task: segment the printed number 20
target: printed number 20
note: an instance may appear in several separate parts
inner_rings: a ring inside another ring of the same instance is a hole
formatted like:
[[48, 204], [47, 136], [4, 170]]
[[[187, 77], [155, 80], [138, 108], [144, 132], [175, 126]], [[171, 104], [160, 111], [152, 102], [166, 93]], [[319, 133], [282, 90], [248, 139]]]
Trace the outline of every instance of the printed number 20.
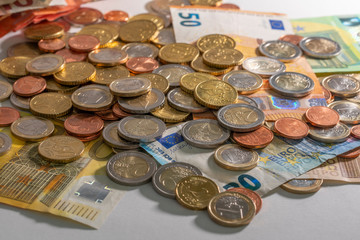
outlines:
[[[244, 174], [243, 174], [238, 177], [238, 179], [239, 183], [244, 187], [254, 191], [258, 190], [261, 186], [261, 184], [257, 179], [250, 175]], [[232, 182], [222, 187], [227, 190], [231, 188], [240, 187], [240, 186], [238, 183]]]
[[202, 22], [198, 21], [192, 19], [199, 19], [199, 14], [191, 13], [190, 13], [186, 15], [182, 14], [184, 13], [179, 13], [179, 16], [183, 19], [188, 19], [190, 20], [185, 20], [180, 22], [181, 25], [187, 27], [194, 27], [199, 26], [202, 24], [200, 23]]

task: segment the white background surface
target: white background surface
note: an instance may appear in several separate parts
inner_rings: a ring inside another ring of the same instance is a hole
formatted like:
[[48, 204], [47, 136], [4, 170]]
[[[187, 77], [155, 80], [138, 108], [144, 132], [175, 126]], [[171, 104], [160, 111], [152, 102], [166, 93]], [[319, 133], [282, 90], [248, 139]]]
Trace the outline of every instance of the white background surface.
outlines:
[[[292, 240], [301, 239], [359, 239], [360, 209], [359, 205], [360, 193], [360, 186], [356, 184], [341, 185], [341, 184], [323, 186], [319, 192], [315, 194], [302, 196], [288, 193], [278, 188], [263, 199], [263, 208], [248, 226], [237, 228], [228, 228], [217, 225], [209, 219], [206, 211], [193, 211], [185, 209], [174, 200], [165, 198], [157, 194], [152, 188], [151, 183], [137, 188], [131, 188], [119, 203], [105, 223], [98, 231], [75, 222], [52, 215], [25, 210], [0, 204], [0, 240], [35, 239], [81, 239], [85, 240], [106, 239], [213, 239], [230, 239], [245, 240], [260, 239]], [[287, 13], [292, 18], [360, 13], [360, 0], [339, 1], [307, 0], [298, 1], [284, 0], [234, 0], [229, 2], [237, 3], [243, 10], [251, 10]], [[105, 13], [110, 10], [120, 9], [128, 12], [131, 16], [138, 13], [146, 12], [145, 7], [146, 0], [110, 0], [87, 5], [91, 7], [95, 7]], [[1, 44], [3, 57], [5, 45]]]

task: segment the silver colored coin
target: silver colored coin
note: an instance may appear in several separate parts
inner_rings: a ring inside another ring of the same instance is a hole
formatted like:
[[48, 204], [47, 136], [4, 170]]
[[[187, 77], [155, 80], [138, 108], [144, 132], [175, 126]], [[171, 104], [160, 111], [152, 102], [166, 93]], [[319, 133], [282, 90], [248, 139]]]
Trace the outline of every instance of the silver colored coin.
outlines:
[[220, 126], [216, 120], [204, 119], [200, 119], [198, 120], [193, 120], [186, 123], [184, 125], [182, 128], [181, 133], [185, 141], [189, 144], [196, 147], [203, 148], [216, 148], [222, 145], [230, 136], [230, 131]]
[[226, 169], [233, 170], [248, 170], [254, 168], [257, 164], [259, 160], [259, 156], [254, 150], [248, 149], [242, 147], [237, 144], [227, 144], [222, 146], [217, 149], [214, 154], [215, 162], [220, 166]]
[[12, 93], [10, 96], [10, 100], [11, 104], [20, 109], [29, 111], [30, 109], [30, 103], [31, 97], [22, 97], [15, 95], [17, 94]]
[[30, 60], [26, 65], [26, 70], [31, 74], [45, 76], [51, 75], [57, 71], [61, 70], [63, 67], [65, 63], [65, 61], [63, 57], [58, 55], [52, 54], [44, 54]]
[[249, 94], [255, 92], [260, 89], [263, 84], [263, 82], [262, 78], [258, 75], [247, 71], [239, 70], [234, 70], [236, 71], [231, 71], [223, 76], [223, 81], [227, 82], [233, 86], [240, 94]]
[[157, 168], [157, 164], [155, 160], [147, 154], [139, 152], [133, 151], [125, 151], [115, 155], [109, 159], [106, 168], [106, 172], [109, 178], [113, 181], [120, 184], [124, 185], [135, 186], [143, 184], [150, 181]]
[[244, 60], [242, 67], [246, 70], [253, 73], [257, 74], [261, 76], [271, 76], [285, 71], [287, 69], [286, 68], [285, 64], [275, 59], [270, 58], [266, 57], [252, 57]]
[[339, 113], [340, 117], [340, 121], [346, 124], [358, 124], [360, 121], [360, 104], [354, 103], [355, 102], [343, 101], [336, 101], [330, 104], [329, 103], [329, 108], [333, 109]]
[[12, 85], [9, 83], [5, 81], [0, 80], [0, 101], [6, 100], [11, 94], [13, 91]]
[[168, 80], [171, 87], [179, 87], [180, 85], [180, 80], [182, 76], [186, 74], [195, 72], [193, 69], [187, 66], [182, 65], [178, 64], [166, 64], [168, 65], [163, 65], [153, 71], [152, 73], [155, 73], [163, 76]]
[[126, 117], [119, 121], [118, 126], [118, 134], [123, 138], [129, 141], [138, 142], [151, 142], [157, 139], [161, 138], [162, 134], [166, 130], [166, 126], [164, 122], [158, 118], [147, 115], [135, 115]]
[[278, 40], [274, 40], [276, 41], [267, 41], [263, 43], [259, 46], [259, 50], [261, 54], [267, 57], [276, 59], [283, 62], [291, 62], [296, 60], [301, 57], [302, 53], [301, 49], [297, 46], [289, 42]]
[[303, 74], [295, 72], [286, 72], [282, 73], [279, 73], [270, 77], [269, 80], [269, 84], [272, 89], [280, 94], [284, 96], [295, 97], [301, 97], [305, 96], [309, 94], [313, 91], [315, 85], [313, 80], [309, 77]]
[[340, 74], [335, 74], [324, 78], [321, 82], [321, 84], [335, 96], [344, 97], [353, 97], [357, 95], [360, 91], [360, 81], [357, 79], [353, 77]]
[[80, 88], [73, 92], [71, 96], [71, 98], [73, 105], [77, 108], [81, 110], [90, 111], [99, 111], [108, 109], [111, 104], [113, 103], [114, 97], [111, 93], [108, 87], [103, 85], [92, 84]]
[[96, 65], [103, 66], [112, 66], [119, 65], [125, 63], [128, 58], [128, 54], [124, 51], [116, 48], [104, 48], [100, 49], [94, 50], [88, 54], [89, 61]]
[[164, 105], [165, 101], [165, 97], [164, 93], [159, 90], [155, 88], [153, 88], [147, 93], [138, 97], [126, 98], [118, 98], [118, 102], [120, 106], [121, 109], [125, 111], [130, 113], [141, 114], [145, 114], [155, 110], [159, 108]]
[[105, 142], [110, 146], [114, 148], [125, 150], [129, 150], [139, 148], [139, 144], [138, 143], [130, 142], [126, 140], [121, 138], [118, 134], [118, 130], [117, 129], [119, 122], [117, 121], [111, 123], [104, 128], [102, 132], [102, 136]]
[[129, 43], [125, 45], [120, 49], [127, 53], [129, 58], [136, 57], [145, 57], [156, 58], [158, 55], [159, 49], [153, 45], [148, 43]]
[[326, 143], [333, 143], [342, 142], [346, 141], [346, 138], [350, 135], [350, 131], [348, 127], [344, 124], [340, 123], [335, 126], [336, 127], [329, 128], [323, 129], [325, 128], [319, 128], [311, 126], [310, 125], [309, 132], [309, 137], [315, 140]]
[[205, 107], [196, 102], [192, 95], [185, 92], [180, 89], [182, 88], [175, 88], [168, 93], [167, 98], [169, 105], [177, 110], [185, 112], [198, 113], [204, 112], [208, 110], [209, 109]]
[[12, 141], [11, 139], [7, 134], [3, 133], [0, 132], [0, 156], [5, 154], [10, 150], [12, 145]]
[[237, 103], [248, 104], [253, 106], [259, 108], [259, 106], [256, 101], [248, 97], [240, 95], [238, 95], [238, 98]]
[[298, 187], [308, 187], [314, 185], [316, 181], [315, 179], [293, 179], [288, 182], [287, 183], [293, 186]]
[[122, 78], [115, 80], [110, 83], [109, 88], [112, 94], [116, 96], [125, 97], [134, 97], [142, 95], [149, 91], [151, 87], [151, 81], [145, 78], [137, 77], [125, 77], [127, 78]]
[[217, 113], [217, 118], [221, 126], [230, 130], [237, 132], [249, 132], [254, 130], [262, 126], [265, 120], [265, 115], [262, 110], [258, 108], [251, 105], [245, 104], [233, 104], [222, 107]]
[[176, 43], [175, 37], [174, 30], [171, 26], [170, 28], [164, 28], [159, 31], [159, 33], [156, 38], [151, 41], [155, 44], [157, 44], [163, 46], [169, 44]]
[[43, 139], [49, 136], [54, 132], [55, 128], [53, 122], [45, 118], [32, 116], [26, 116], [18, 119], [12, 123], [10, 129], [13, 135], [20, 139], [24, 140], [25, 141], [38, 141]]
[[153, 176], [152, 181], [153, 186], [156, 192], [165, 197], [171, 198], [175, 198], [175, 192], [176, 184], [183, 178], [189, 176], [198, 175], [202, 175], [201, 171], [196, 167], [190, 164], [181, 162], [174, 162], [170, 163], [160, 166]]
[[306, 55], [316, 58], [325, 58], [323, 59], [335, 57], [341, 53], [341, 46], [335, 41], [331, 39], [323, 37], [306, 37], [308, 38], [303, 38], [299, 43], [300, 48], [303, 50]]

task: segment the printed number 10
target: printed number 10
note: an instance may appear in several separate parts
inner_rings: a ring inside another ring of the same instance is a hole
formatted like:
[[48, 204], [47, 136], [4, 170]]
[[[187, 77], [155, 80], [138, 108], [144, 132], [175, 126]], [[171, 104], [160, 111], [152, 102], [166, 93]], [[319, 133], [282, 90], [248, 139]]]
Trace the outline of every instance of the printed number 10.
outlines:
[[187, 13], [189, 14], [185, 15], [182, 13], [177, 14], [183, 19], [189, 19], [180, 22], [181, 25], [187, 27], [194, 27], [202, 25], [200, 21], [192, 20], [195, 19], [199, 19], [199, 14], [191, 13]]

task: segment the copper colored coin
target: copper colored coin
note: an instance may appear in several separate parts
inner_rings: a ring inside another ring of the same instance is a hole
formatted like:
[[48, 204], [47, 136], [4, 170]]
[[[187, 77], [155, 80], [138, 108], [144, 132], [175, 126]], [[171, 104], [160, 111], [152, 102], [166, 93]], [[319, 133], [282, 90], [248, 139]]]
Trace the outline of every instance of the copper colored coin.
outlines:
[[96, 134], [102, 130], [104, 126], [104, 121], [99, 117], [95, 115], [84, 113], [79, 113], [81, 114], [76, 114], [72, 115], [65, 120], [64, 125], [65, 130], [69, 133], [69, 134], [74, 135], [81, 137], [85, 137], [90, 136]]
[[326, 103], [329, 104], [334, 101], [334, 97], [331, 92], [322, 86], [323, 91], [325, 100], [326, 100]]
[[358, 148], [353, 150], [352, 150], [344, 153], [340, 155], [337, 156], [339, 157], [349, 159], [355, 158], [359, 156], [360, 154], [360, 148]]
[[243, 194], [247, 196], [255, 203], [256, 209], [256, 214], [261, 210], [262, 204], [262, 199], [259, 194], [249, 189], [245, 188], [238, 187], [236, 188], [232, 188], [226, 191], [237, 192]]
[[124, 111], [120, 109], [120, 107], [118, 103], [117, 103], [113, 105], [112, 110], [115, 116], [120, 117], [118, 118], [123, 118], [128, 116], [132, 116], [133, 114], [125, 112]]
[[98, 38], [94, 36], [83, 34], [85, 35], [78, 35], [71, 37], [68, 41], [69, 46], [73, 51], [82, 52], [91, 52], [91, 51], [96, 49], [99, 48], [100, 44], [100, 42]]
[[309, 129], [308, 125], [304, 122], [298, 119], [294, 118], [286, 117], [287, 118], [282, 118], [277, 120], [274, 125], [274, 130], [280, 135], [287, 138], [294, 139], [301, 139], [307, 136], [309, 131]]
[[62, 26], [65, 32], [68, 32], [70, 30], [71, 26], [69, 23], [62, 18], [59, 18], [55, 21], [53, 22], [58, 24], [58, 25]]
[[108, 21], [127, 22], [129, 18], [129, 14], [123, 11], [117, 11], [113, 10], [115, 11], [111, 11], [107, 12], [104, 16], [104, 19]]
[[11, 124], [19, 118], [20, 118], [20, 114], [16, 109], [9, 107], [0, 107], [0, 127], [10, 126]]
[[97, 133], [89, 136], [84, 136], [74, 135], [69, 132], [66, 133], [69, 135], [75, 137], [81, 141], [84, 142], [88, 142], [96, 139], [100, 137], [102, 132], [101, 131]]
[[43, 39], [38, 42], [38, 46], [40, 50], [44, 52], [48, 52], [52, 53], [62, 49], [66, 46], [64, 45], [66, 45], [64, 41], [58, 38], [56, 39]]
[[157, 68], [159, 67], [159, 65], [158, 61], [152, 58], [148, 57], [132, 57], [134, 58], [130, 58], [126, 63], [126, 66], [129, 70], [130, 72], [137, 73], [147, 73], [151, 72]]
[[72, 62], [85, 61], [87, 57], [88, 54], [86, 53], [75, 52], [69, 49], [63, 49], [61, 50], [56, 52], [55, 54], [63, 57], [66, 63]]
[[310, 123], [312, 125], [323, 128], [328, 128], [336, 126], [339, 122], [340, 118], [338, 112], [328, 107], [322, 106], [312, 106], [314, 107], [310, 107], [305, 113], [306, 118]]
[[16, 95], [24, 97], [29, 97], [33, 96], [42, 92], [46, 89], [46, 81], [44, 78], [37, 76], [27, 76], [20, 78], [14, 82], [13, 86], [13, 90]]
[[356, 138], [360, 139], [360, 125], [356, 125], [352, 127], [351, 130], [351, 135]]
[[240, 10], [240, 7], [234, 4], [226, 3], [228, 4], [222, 4], [219, 6], [218, 7], [218, 8], [229, 9], [235, 9]]
[[91, 8], [79, 8], [79, 9], [73, 12], [68, 15], [64, 16], [64, 19], [70, 23], [74, 25], [78, 25], [79, 26], [93, 24], [99, 21], [103, 18], [103, 16], [101, 12], [95, 9]]
[[109, 121], [115, 121], [119, 119], [119, 117], [118, 117], [113, 113], [112, 109], [107, 109], [109, 110], [99, 111], [98, 111], [94, 113], [102, 119], [102, 120]]
[[280, 40], [284, 41], [289, 42], [295, 45], [298, 45], [299, 43], [304, 37], [300, 36], [301, 35], [290, 34], [288, 35], [284, 35], [279, 38], [279, 40]]
[[254, 131], [245, 133], [241, 133], [235, 132], [232, 135], [232, 139], [241, 146], [249, 148], [263, 148], [265, 147], [273, 141], [274, 135], [272, 131], [267, 128], [263, 126]]

